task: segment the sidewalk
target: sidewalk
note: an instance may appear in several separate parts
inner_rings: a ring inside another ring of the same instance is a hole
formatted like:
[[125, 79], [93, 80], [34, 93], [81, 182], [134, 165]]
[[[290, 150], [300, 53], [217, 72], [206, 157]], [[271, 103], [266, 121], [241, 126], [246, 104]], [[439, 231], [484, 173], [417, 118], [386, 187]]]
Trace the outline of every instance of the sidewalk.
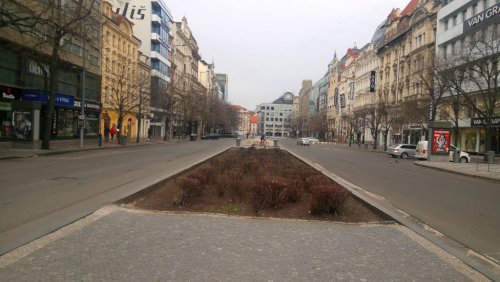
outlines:
[[177, 213], [158, 213], [109, 205], [86, 217], [0, 257], [0, 281], [274, 281], [464, 281], [491, 281], [484, 276], [456, 258], [404, 226], [391, 224], [348, 224], [313, 221], [270, 219], [236, 218], [225, 215]]
[[[80, 147], [80, 139], [66, 140], [51, 140], [50, 144], [51, 148], [50, 150], [35, 149], [26, 149], [12, 148], [10, 142], [0, 143], [0, 160], [44, 156], [62, 154], [74, 152], [94, 150], [108, 149], [150, 145], [168, 143], [171, 141], [164, 141], [162, 137], [154, 137], [147, 141], [147, 138], [141, 138], [141, 143], [136, 143], [136, 139], [128, 140], [125, 146], [118, 144], [117, 139], [113, 141], [102, 141], [102, 145], [100, 148], [98, 139], [85, 139], [82, 150]], [[182, 142], [189, 141], [189, 138], [179, 140], [178, 138], [174, 138], [172, 142]]]
[[484, 179], [492, 181], [500, 182], [500, 164], [498, 163], [487, 165], [489, 164], [483, 163], [473, 163], [475, 162], [467, 163], [439, 162], [416, 161], [414, 165], [435, 169], [452, 173]]

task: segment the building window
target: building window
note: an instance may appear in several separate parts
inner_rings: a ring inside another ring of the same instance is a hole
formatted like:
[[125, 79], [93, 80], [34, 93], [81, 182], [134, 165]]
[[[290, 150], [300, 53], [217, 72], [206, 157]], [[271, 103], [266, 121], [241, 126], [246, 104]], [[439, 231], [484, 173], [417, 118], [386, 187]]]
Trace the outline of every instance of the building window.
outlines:
[[451, 54], [454, 55], [455, 55], [455, 43], [454, 41], [451, 45]]
[[448, 30], [448, 20], [444, 21], [444, 27], [445, 31]]
[[472, 15], [476, 15], [477, 13], [477, 4], [474, 4], [472, 7]]
[[434, 28], [433, 31], [432, 38], [432, 42], [435, 42], [436, 40], [436, 28]]
[[274, 110], [274, 107], [271, 107], [271, 110]]
[[463, 11], [462, 12], [462, 22], [464, 22], [467, 18], [467, 11], [465, 10]]
[[115, 39], [116, 39], [114, 34], [113, 36], [112, 45], [115, 46]]
[[106, 42], [109, 43], [109, 40], [110, 34], [108, 31], [106, 34]]
[[453, 18], [453, 26], [456, 26], [457, 24], [457, 19], [458, 15], [455, 15]]

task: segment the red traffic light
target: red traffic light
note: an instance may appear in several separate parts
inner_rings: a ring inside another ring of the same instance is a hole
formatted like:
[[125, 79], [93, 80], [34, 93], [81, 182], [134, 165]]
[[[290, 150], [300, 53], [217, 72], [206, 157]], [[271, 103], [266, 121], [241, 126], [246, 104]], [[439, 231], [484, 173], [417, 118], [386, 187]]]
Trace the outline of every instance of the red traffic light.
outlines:
[[83, 116], [79, 116], [79, 119], [83, 120], [85, 117]]

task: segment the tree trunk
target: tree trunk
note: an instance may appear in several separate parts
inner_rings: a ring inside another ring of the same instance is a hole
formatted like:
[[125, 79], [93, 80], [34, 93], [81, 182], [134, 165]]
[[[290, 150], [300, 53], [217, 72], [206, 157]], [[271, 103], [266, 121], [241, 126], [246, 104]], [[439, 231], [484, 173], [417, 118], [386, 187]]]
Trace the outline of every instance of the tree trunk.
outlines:
[[122, 140], [121, 141], [122, 129], [123, 116], [122, 118], [120, 114], [118, 120], [117, 132], [118, 144], [121, 144]]
[[[57, 93], [58, 81], [59, 60], [59, 56], [57, 48], [53, 48], [51, 58], [49, 70], [50, 70], [50, 77], [49, 94], [49, 99], [46, 99], [47, 102], [46, 107], [44, 126], [42, 142], [41, 148], [45, 150], [50, 150], [50, 140], [54, 115], [54, 111], [55, 93]], [[56, 46], [59, 44], [59, 39], [53, 39], [58, 43], [53, 45]]]
[[139, 118], [137, 118], [137, 124], [138, 122], [137, 129], [137, 138], [136, 142], [139, 143], [140, 143], [140, 139], [141, 127], [142, 121], [141, 123], [140, 116], [141, 116], [139, 112]]

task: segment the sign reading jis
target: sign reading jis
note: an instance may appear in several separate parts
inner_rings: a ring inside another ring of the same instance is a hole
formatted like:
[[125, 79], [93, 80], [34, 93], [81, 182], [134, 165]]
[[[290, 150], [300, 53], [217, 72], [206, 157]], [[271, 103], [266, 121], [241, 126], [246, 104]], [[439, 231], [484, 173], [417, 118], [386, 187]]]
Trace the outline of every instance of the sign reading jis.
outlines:
[[370, 92], [375, 92], [375, 85], [376, 73], [375, 71], [371, 71], [370, 80]]

